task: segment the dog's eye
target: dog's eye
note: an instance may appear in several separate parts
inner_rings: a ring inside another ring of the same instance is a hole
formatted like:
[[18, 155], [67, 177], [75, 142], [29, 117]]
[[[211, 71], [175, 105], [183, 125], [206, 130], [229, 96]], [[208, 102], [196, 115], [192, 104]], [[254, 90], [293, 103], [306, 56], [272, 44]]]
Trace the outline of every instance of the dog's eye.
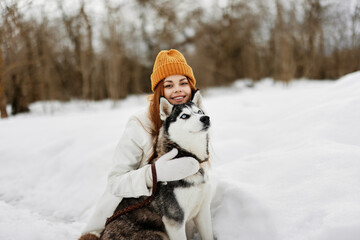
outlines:
[[187, 114], [183, 114], [179, 117], [182, 119], [187, 119], [191, 116]]
[[204, 114], [204, 113], [201, 109], [200, 111], [199, 109], [198, 114]]

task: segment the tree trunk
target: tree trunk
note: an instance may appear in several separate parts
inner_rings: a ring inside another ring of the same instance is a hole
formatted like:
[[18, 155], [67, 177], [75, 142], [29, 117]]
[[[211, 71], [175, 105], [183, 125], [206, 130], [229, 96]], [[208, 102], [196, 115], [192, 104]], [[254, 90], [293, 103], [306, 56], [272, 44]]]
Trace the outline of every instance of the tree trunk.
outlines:
[[28, 103], [28, 102], [24, 93], [23, 85], [22, 82], [26, 80], [24, 80], [24, 76], [19, 77], [19, 82], [17, 79], [17, 75], [13, 73], [12, 78], [13, 90], [14, 90], [13, 94], [12, 105], [12, 114], [14, 115], [16, 114], [25, 112], [29, 112]]
[[7, 118], [8, 115], [7, 114], [6, 108], [7, 100], [5, 92], [5, 88], [2, 82], [3, 66], [2, 55], [1, 48], [0, 50], [0, 114], [1, 118]]
[[[7, 113], [6, 108], [7, 99], [5, 93], [5, 88], [1, 81], [1, 78], [0, 80], [0, 112], [1, 118], [6, 118], [8, 117]], [[0, 79], [1, 77], [1, 72], [0, 74]]]

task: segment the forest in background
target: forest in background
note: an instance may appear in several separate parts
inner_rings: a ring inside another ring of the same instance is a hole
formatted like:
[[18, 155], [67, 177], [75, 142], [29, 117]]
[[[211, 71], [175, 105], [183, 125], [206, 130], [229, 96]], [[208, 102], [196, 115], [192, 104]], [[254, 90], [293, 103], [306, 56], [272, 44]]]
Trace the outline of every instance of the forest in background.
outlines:
[[73, 1], [72, 11], [68, 11], [68, 7], [63, 0], [52, 0], [53, 6], [57, 14], [47, 12], [46, 7], [36, 6], [37, 14], [33, 13], [33, 1], [4, 0], [0, 2], [0, 103], [1, 117], [7, 117], [6, 104], [11, 104], [11, 115], [28, 111], [29, 104], [36, 101], [81, 99], [92, 100], [125, 98], [128, 94], [150, 93], [150, 77], [154, 60], [159, 50], [174, 48], [182, 52], [193, 69], [200, 89], [212, 86], [228, 85], [238, 79], [251, 79], [255, 81], [268, 77], [287, 83], [295, 78], [324, 79], [335, 79], [348, 73], [360, 70], [360, 2], [355, 0], [356, 4], [351, 10], [341, 7], [343, 2], [336, 3], [323, 0], [284, 1], [252, 0], [243, 0], [213, 1], [205, 7], [200, 1], [180, 0], [145, 0], [123, 1], [99, 0], [95, 2], [102, 4], [103, 10], [100, 14], [89, 7], [92, 2], [84, 0]]

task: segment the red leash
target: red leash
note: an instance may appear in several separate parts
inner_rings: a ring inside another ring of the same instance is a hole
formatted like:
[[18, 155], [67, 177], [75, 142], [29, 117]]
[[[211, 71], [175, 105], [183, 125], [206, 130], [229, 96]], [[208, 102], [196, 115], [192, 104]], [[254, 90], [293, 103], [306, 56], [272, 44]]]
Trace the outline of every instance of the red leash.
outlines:
[[137, 204], [132, 205], [125, 208], [115, 213], [110, 217], [106, 220], [105, 226], [106, 226], [110, 223], [116, 219], [120, 216], [126, 213], [143, 207], [151, 203], [151, 202], [155, 197], [155, 196], [157, 189], [157, 176], [156, 172], [155, 163], [152, 163], [151, 166], [153, 182], [152, 193], [152, 195], [144, 200], [144, 201]]

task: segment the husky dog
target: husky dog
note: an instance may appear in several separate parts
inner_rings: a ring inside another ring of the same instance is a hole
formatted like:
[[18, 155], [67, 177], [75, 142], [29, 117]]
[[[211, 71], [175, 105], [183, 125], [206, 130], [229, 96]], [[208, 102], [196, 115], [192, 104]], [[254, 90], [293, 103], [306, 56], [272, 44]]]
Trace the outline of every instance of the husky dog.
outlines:
[[[210, 126], [210, 118], [203, 113], [201, 102], [201, 97], [198, 91], [194, 95], [193, 101], [184, 104], [176, 105], [172, 105], [164, 98], [160, 98], [160, 116], [163, 123], [161, 128], [156, 146], [157, 159], [174, 148], [178, 149], [178, 153], [177, 157], [190, 156], [199, 161], [200, 165], [200, 170], [195, 174], [179, 181], [159, 182], [157, 187], [158, 191], [151, 203], [141, 208], [126, 213], [120, 216], [106, 226], [101, 236], [102, 240], [137, 240], [141, 239], [152, 240], [158, 239], [183, 240], [187, 239], [186, 232], [186, 225], [191, 222], [195, 223], [202, 240], [214, 240], [212, 229], [210, 210], [210, 186], [208, 182], [207, 172], [209, 155], [208, 150], [208, 130]], [[139, 198], [124, 198], [115, 210], [115, 213], [131, 205], [144, 201], [145, 197]]]

